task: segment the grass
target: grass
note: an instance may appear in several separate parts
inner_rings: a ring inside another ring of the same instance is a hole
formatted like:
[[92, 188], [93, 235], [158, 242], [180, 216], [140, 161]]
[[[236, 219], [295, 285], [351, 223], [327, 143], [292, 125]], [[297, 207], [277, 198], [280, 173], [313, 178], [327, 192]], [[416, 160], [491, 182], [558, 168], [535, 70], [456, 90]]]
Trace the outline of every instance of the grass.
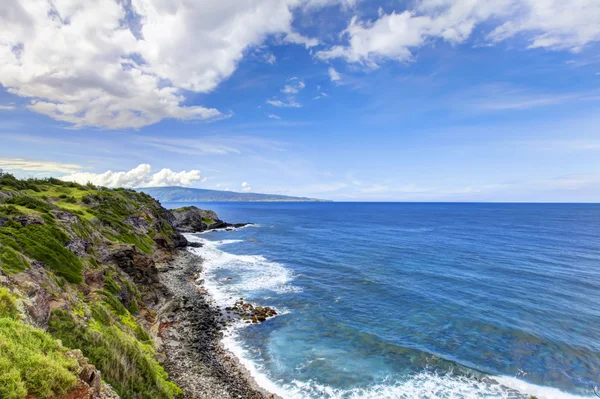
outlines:
[[[173, 399], [181, 394], [180, 388], [169, 380], [167, 374], [157, 361], [151, 337], [135, 317], [139, 312], [144, 287], [137, 287], [120, 268], [103, 263], [99, 254], [108, 241], [131, 244], [146, 254], [153, 254], [156, 248], [155, 240], [171, 242], [175, 232], [168, 220], [168, 212], [148, 195], [125, 189], [110, 190], [89, 185], [83, 186], [50, 178], [21, 180], [0, 172], [0, 191], [9, 194], [0, 199], [0, 268], [9, 275], [26, 270], [33, 260], [43, 262], [47, 269], [48, 281], [75, 295], [59, 296], [57, 292], [51, 293], [66, 306], [52, 312], [47, 334], [20, 321], [15, 300], [5, 288], [0, 287], [0, 399], [60, 398], [76, 383], [73, 362], [68, 355], [68, 348], [79, 349], [102, 373], [103, 378], [125, 399]], [[83, 270], [105, 273], [104, 289], [90, 292], [83, 280]], [[91, 244], [81, 259], [66, 248], [67, 241], [80, 237]], [[58, 211], [67, 212], [76, 217], [58, 217]], [[20, 216], [36, 216], [32, 219], [20, 220]]]
[[25, 270], [29, 267], [29, 263], [21, 253], [14, 249], [10, 246], [4, 245], [0, 243], [0, 267], [7, 275], [12, 275]]
[[76, 362], [66, 354], [67, 350], [60, 343], [43, 331], [25, 324], [18, 320], [18, 314], [14, 300], [5, 288], [0, 288], [0, 398], [13, 399], [23, 399], [27, 397], [46, 398], [60, 397], [69, 391], [77, 382], [75, 374]]
[[146, 336], [136, 336], [136, 332], [103, 304], [95, 303], [92, 308], [93, 319], [87, 324], [76, 319], [69, 313], [63, 310], [54, 310], [49, 325], [49, 331], [55, 336], [61, 339], [66, 346], [80, 348], [85, 356], [102, 371], [103, 378], [112, 386], [123, 399], [172, 399], [181, 394], [181, 389], [175, 384], [168, 380], [168, 375], [154, 358], [154, 351], [151, 345], [143, 342], [138, 338], [148, 337], [145, 332], [131, 317], [126, 311], [123, 316], [128, 324], [134, 325]]
[[[82, 274], [83, 266], [79, 258], [63, 246], [70, 239], [64, 232], [57, 227], [48, 223], [44, 224], [34, 224], [24, 227], [22, 227], [16, 223], [8, 227], [4, 226], [0, 231], [0, 244], [16, 250], [20, 248], [31, 258], [42, 262], [55, 272], [59, 276], [63, 277], [68, 281], [72, 283], [80, 283], [82, 280]], [[18, 244], [18, 248], [14, 246], [14, 243]], [[11, 267], [15, 267], [14, 261]]]

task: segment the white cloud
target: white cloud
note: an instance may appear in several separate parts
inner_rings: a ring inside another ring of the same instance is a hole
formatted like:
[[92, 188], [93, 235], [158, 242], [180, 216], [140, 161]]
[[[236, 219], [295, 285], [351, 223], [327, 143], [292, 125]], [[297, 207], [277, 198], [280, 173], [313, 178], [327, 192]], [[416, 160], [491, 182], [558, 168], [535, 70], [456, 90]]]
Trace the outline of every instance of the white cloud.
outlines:
[[293, 79], [293, 83], [288, 85], [285, 85], [281, 91], [282, 93], [289, 94], [296, 94], [300, 91], [305, 88], [305, 83], [301, 80], [297, 80], [297, 78]]
[[16, 108], [15, 106], [7, 105], [0, 105], [0, 111], [8, 111], [15, 110]]
[[276, 99], [265, 100], [267, 101], [265, 102], [276, 107], [283, 108], [300, 108], [302, 105], [295, 100], [295, 98], [288, 98], [288, 99], [284, 101]]
[[81, 165], [75, 164], [63, 163], [47, 161], [30, 160], [19, 158], [0, 158], [0, 169], [13, 170], [33, 171], [40, 172], [51, 172], [70, 173], [74, 173], [83, 168]]
[[200, 179], [201, 174], [199, 170], [195, 170], [176, 172], [165, 168], [156, 173], [152, 174], [152, 169], [150, 165], [146, 164], [142, 164], [131, 170], [124, 172], [118, 172], [108, 171], [100, 174], [83, 172], [78, 172], [61, 177], [62, 180], [76, 182], [80, 184], [85, 184], [89, 182], [99, 186], [132, 188], [139, 187], [183, 186], [189, 186]]
[[268, 118], [273, 119], [279, 120], [282, 119], [280, 116], [276, 115], [271, 113], [272, 114], [268, 114]]
[[271, 64], [271, 65], [275, 64], [277, 60], [275, 55], [271, 53], [265, 53], [263, 57], [266, 63]]
[[303, 80], [297, 78], [297, 77], [293, 77], [287, 80], [291, 83], [285, 85], [280, 91], [288, 96], [284, 100], [280, 100], [275, 97], [271, 99], [266, 100], [266, 103], [281, 108], [285, 107], [290, 108], [298, 108], [302, 106], [296, 99], [295, 95], [305, 88], [306, 86]]
[[252, 188], [249, 183], [245, 182], [244, 181], [241, 185], [242, 188], [241, 189], [242, 192], [249, 192], [253, 189]]
[[339, 73], [332, 67], [331, 66], [328, 70], [328, 73], [330, 78], [332, 82], [337, 82], [341, 80], [341, 77]]
[[380, 18], [373, 22], [360, 20], [355, 15], [344, 33], [349, 39], [348, 45], [338, 45], [317, 53], [317, 57], [324, 59], [343, 58], [350, 62], [362, 63], [374, 68], [381, 60], [391, 59], [403, 62], [411, 60], [413, 50], [423, 46], [433, 40], [440, 39], [452, 44], [464, 43], [472, 34], [476, 26], [486, 21], [496, 27], [484, 38], [490, 43], [496, 43], [524, 32], [529, 40], [529, 48], [567, 49], [573, 51], [578, 51], [588, 43], [600, 40], [600, 2], [596, 0], [579, 0], [575, 3], [561, 0], [419, 0], [414, 9], [399, 13], [395, 11], [389, 14], [380, 13]]
[[32, 99], [28, 109], [77, 126], [93, 126], [107, 128], [137, 128], [157, 122], [164, 118], [212, 120], [229, 116], [213, 108], [185, 105], [185, 91], [207, 93], [234, 72], [247, 49], [260, 44], [270, 35], [283, 35], [284, 41], [313, 47], [318, 41], [296, 34], [292, 28], [294, 9], [307, 5], [304, 0], [260, 0], [249, 2], [226, 0], [215, 2], [207, 0], [175, 2], [156, 0], [117, 1], [113, 0], [79, 1], [5, 0], [0, 3], [0, 84], [13, 94]]

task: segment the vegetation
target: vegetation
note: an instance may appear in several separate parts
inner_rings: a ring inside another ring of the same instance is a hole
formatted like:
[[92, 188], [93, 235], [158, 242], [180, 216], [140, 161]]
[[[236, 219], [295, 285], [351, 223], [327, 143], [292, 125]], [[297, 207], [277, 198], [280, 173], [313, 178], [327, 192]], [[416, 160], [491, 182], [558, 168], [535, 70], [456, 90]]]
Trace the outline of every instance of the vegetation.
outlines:
[[[169, 399], [173, 398], [181, 393], [180, 388], [168, 380], [167, 374], [154, 358], [154, 352], [152, 347], [148, 342], [149, 336], [137, 324], [134, 330], [129, 324], [135, 324], [128, 311], [123, 308], [119, 307], [119, 314], [130, 316], [123, 321], [115, 311], [104, 304], [98, 303], [93, 306], [93, 321], [88, 324], [76, 320], [74, 316], [63, 310], [54, 310], [50, 323], [49, 331], [55, 336], [60, 338], [66, 346], [79, 347], [92, 363], [102, 370], [104, 379], [125, 399], [142, 397], [146, 398]], [[135, 336], [135, 329], [143, 331], [145, 342]]]
[[[175, 232], [168, 221], [168, 212], [147, 194], [125, 189], [111, 190], [91, 185], [81, 185], [52, 178], [20, 180], [11, 175], [0, 173], [0, 273], [11, 275], [26, 272], [34, 262], [39, 262], [45, 274], [42, 278], [36, 268], [36, 283], [62, 305], [51, 314], [47, 333], [27, 324], [17, 310], [26, 308], [18, 304], [26, 295], [19, 296], [19, 287], [12, 287], [13, 295], [0, 286], [0, 398], [57, 398], [69, 391], [77, 382], [75, 371], [76, 363], [69, 355], [69, 349], [80, 349], [85, 357], [101, 371], [104, 378], [123, 399], [173, 399], [182, 392], [169, 378], [156, 359], [152, 338], [146, 330], [141, 315], [149, 313], [142, 300], [146, 287], [136, 285], [126, 273], [100, 256], [112, 243], [134, 245], [140, 253], [151, 255], [172, 243]], [[88, 275], [101, 277], [85, 282]], [[73, 241], [80, 244], [71, 251]]]
[[27, 397], [50, 398], [62, 395], [69, 391], [76, 383], [78, 379], [75, 375], [76, 361], [69, 357], [65, 348], [48, 334], [38, 329], [25, 324], [19, 321], [16, 305], [14, 300], [5, 288], [0, 288], [0, 397], [10, 399], [23, 399]]
[[3, 261], [7, 259], [6, 269], [10, 271], [21, 271], [27, 267], [26, 260], [17, 252], [21, 247], [26, 255], [45, 264], [60, 276], [72, 283], [78, 283], [82, 281], [81, 273], [83, 268], [80, 260], [64, 246], [70, 238], [61, 230], [52, 224], [32, 224], [25, 227], [18, 223], [13, 222], [0, 229], [0, 242], [4, 247], [4, 255], [0, 255]]

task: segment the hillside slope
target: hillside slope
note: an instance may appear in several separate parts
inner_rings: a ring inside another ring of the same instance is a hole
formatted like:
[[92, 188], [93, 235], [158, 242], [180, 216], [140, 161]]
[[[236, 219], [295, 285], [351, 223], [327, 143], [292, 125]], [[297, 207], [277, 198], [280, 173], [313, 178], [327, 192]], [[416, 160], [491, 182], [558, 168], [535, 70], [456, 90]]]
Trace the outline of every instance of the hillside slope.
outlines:
[[19, 180], [8, 174], [0, 174], [0, 397], [13, 399], [54, 398], [144, 398], [171, 399], [180, 395], [181, 390], [169, 377], [159, 363], [155, 342], [158, 306], [164, 301], [164, 287], [157, 278], [159, 266], [169, 260], [178, 247], [186, 246], [187, 242], [172, 226], [173, 215], [148, 195], [131, 190], [98, 188], [91, 185], [84, 186], [55, 179], [33, 180]]
[[186, 202], [190, 203], [199, 202], [328, 202], [328, 201], [310, 198], [288, 196], [271, 194], [245, 193], [181, 187], [158, 187], [138, 188], [137, 191], [146, 193], [161, 202]]

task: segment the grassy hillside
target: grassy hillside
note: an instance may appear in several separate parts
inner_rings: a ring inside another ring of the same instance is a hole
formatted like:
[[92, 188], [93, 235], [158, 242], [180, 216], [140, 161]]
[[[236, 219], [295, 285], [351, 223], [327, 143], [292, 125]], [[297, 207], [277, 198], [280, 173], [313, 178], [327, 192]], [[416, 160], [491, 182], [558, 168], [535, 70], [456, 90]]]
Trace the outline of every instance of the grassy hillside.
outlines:
[[160, 300], [160, 288], [156, 283], [156, 263], [169, 258], [180, 237], [171, 226], [168, 212], [148, 195], [129, 190], [83, 186], [54, 179], [19, 180], [8, 174], [0, 174], [0, 329], [0, 398], [60, 398], [78, 385], [81, 371], [73, 359], [72, 350], [79, 349], [102, 374], [102, 378], [123, 398], [174, 398], [181, 392], [158, 363], [149, 327], [155, 322], [156, 313], [151, 306]]
[[162, 202], [188, 202], [192, 203], [197, 202], [327, 202], [322, 200], [309, 198], [288, 196], [272, 194], [244, 193], [225, 191], [201, 189], [181, 187], [151, 187], [149, 188], [139, 188], [138, 191], [146, 193]]

